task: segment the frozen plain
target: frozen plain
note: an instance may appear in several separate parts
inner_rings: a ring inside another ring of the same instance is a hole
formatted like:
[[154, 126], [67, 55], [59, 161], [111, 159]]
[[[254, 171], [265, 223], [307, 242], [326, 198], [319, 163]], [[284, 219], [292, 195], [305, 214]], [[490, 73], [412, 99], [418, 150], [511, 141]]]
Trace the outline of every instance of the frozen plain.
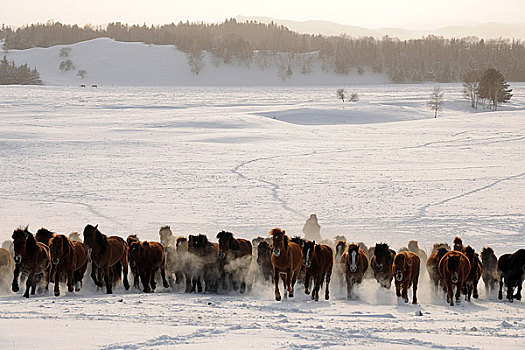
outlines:
[[[309, 213], [317, 213], [325, 238], [344, 233], [350, 241], [387, 242], [396, 250], [414, 238], [427, 250], [435, 241], [451, 241], [456, 234], [478, 250], [490, 243], [498, 256], [523, 246], [525, 235], [525, 85], [512, 83], [515, 95], [511, 104], [496, 113], [470, 113], [457, 84], [443, 85], [447, 102], [443, 113], [436, 120], [424, 105], [433, 85], [416, 85], [382, 85], [347, 87], [361, 96], [358, 104], [343, 104], [335, 98], [336, 87], [148, 88], [7, 87], [0, 89], [0, 177], [0, 240], [8, 239], [15, 226], [28, 224], [33, 232], [42, 225], [57, 232], [81, 231], [86, 223], [98, 223], [102, 233], [125, 236], [134, 232], [144, 239], [156, 239], [159, 225], [170, 224], [175, 234], [204, 233], [211, 237], [224, 228], [248, 239], [265, 234], [276, 225], [297, 235]], [[86, 279], [85, 289], [77, 295], [35, 297], [27, 301], [6, 291], [0, 301], [0, 348], [67, 347], [75, 340], [79, 346], [113, 349], [200, 347], [338, 348], [353, 345], [384, 347], [490, 348], [495, 346], [520, 348], [525, 338], [524, 303], [502, 303], [481, 291], [481, 300], [451, 308], [439, 297], [432, 296], [425, 277], [420, 288], [420, 306], [397, 305], [393, 291], [383, 292], [372, 281], [364, 284], [358, 301], [347, 301], [334, 283], [331, 302], [311, 303], [298, 286], [295, 300], [276, 303], [270, 286], [257, 285], [249, 296], [184, 295], [173, 293], [144, 294], [118, 289], [112, 297], [95, 290]], [[53, 337], [53, 328], [66, 330]], [[423, 316], [414, 316], [421, 309]]]

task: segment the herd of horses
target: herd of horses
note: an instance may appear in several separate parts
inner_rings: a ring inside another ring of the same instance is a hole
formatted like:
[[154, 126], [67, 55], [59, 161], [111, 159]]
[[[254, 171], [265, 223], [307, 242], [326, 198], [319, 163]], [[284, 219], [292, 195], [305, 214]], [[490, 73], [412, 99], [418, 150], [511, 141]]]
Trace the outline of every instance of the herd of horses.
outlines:
[[135, 235], [128, 236], [126, 240], [118, 236], [106, 236], [96, 227], [88, 224], [83, 230], [83, 240], [76, 231], [67, 236], [41, 228], [34, 235], [25, 227], [15, 229], [11, 241], [6, 241], [0, 249], [0, 279], [12, 271], [11, 291], [18, 292], [21, 275], [25, 277], [25, 297], [36, 293], [37, 287], [48, 290], [50, 283], [54, 283], [54, 296], [60, 296], [60, 282], [65, 282], [69, 292], [80, 291], [84, 276], [88, 272], [97, 287], [106, 289], [106, 293], [111, 294], [114, 286], [122, 280], [125, 289], [129, 290], [128, 271], [129, 267], [135, 288], [141, 288], [147, 293], [155, 291], [159, 276], [164, 287], [187, 292], [210, 293], [233, 290], [242, 293], [251, 288], [256, 276], [261, 276], [267, 281], [273, 281], [276, 301], [282, 300], [279, 285], [281, 279], [284, 289], [284, 298], [293, 297], [296, 281], [302, 281], [305, 292], [318, 302], [320, 289], [324, 288], [324, 300], [330, 299], [330, 283], [333, 274], [342, 287], [346, 282], [347, 299], [357, 298], [357, 286], [366, 278], [374, 278], [382, 288], [390, 289], [393, 280], [397, 297], [409, 303], [408, 291], [412, 287], [412, 303], [417, 304], [417, 290], [420, 276], [426, 270], [437, 294], [442, 289], [450, 306], [460, 302], [462, 293], [467, 301], [479, 297], [478, 282], [483, 278], [487, 295], [499, 285], [498, 299], [502, 300], [505, 285], [507, 301], [520, 300], [525, 273], [525, 249], [520, 249], [512, 254], [505, 254], [497, 258], [492, 248], [486, 246], [479, 254], [470, 246], [464, 246], [461, 238], [455, 237], [453, 249], [446, 243], [435, 243], [428, 258], [425, 251], [419, 248], [417, 241], [410, 241], [408, 247], [396, 252], [385, 243], [378, 243], [369, 249], [362, 243], [347, 243], [343, 236], [338, 236], [337, 243], [308, 241], [298, 237], [291, 238], [280, 228], [270, 230], [268, 238], [259, 237], [251, 241], [234, 237], [231, 232], [221, 231], [216, 236], [218, 243], [210, 242], [204, 234], [175, 237], [168, 225], [159, 230], [160, 242], [142, 241]]

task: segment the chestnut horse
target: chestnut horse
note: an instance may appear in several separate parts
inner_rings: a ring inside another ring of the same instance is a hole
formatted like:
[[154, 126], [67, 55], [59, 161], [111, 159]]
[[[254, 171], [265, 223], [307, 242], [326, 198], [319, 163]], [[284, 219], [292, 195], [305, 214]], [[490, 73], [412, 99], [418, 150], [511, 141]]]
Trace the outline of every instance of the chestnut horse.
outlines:
[[223, 282], [230, 281], [234, 290], [238, 290], [242, 293], [244, 293], [246, 289], [246, 279], [252, 260], [252, 245], [250, 241], [243, 239], [236, 239], [231, 232], [221, 231], [216, 236], [219, 242], [219, 257], [222, 261], [224, 267], [223, 278]]
[[451, 306], [454, 306], [453, 291], [454, 286], [456, 286], [456, 292], [455, 297], [458, 304], [460, 301], [460, 296], [470, 271], [470, 263], [468, 258], [462, 252], [456, 251], [448, 251], [439, 262], [439, 272], [445, 283], [447, 294], [447, 302], [449, 302]]
[[426, 268], [430, 279], [434, 285], [434, 292], [438, 293], [437, 292], [440, 285], [445, 288], [444, 280], [441, 276], [439, 270], [439, 263], [445, 254], [449, 251], [444, 247], [440, 247], [435, 252], [434, 250], [427, 260], [426, 264]]
[[486, 247], [481, 250], [482, 274], [482, 278], [484, 282], [486, 293], [487, 298], [492, 291], [495, 290], [498, 279], [498, 260], [492, 248]]
[[481, 277], [482, 269], [481, 262], [478, 255], [470, 245], [465, 248], [464, 254], [468, 257], [470, 264], [470, 271], [466, 281], [466, 289], [463, 294], [466, 294], [466, 298], [469, 302], [471, 300], [471, 296], [477, 299], [479, 295], [477, 287], [479, 280]]
[[313, 278], [314, 284], [311, 297], [314, 301], [319, 301], [319, 291], [324, 281], [326, 281], [325, 286], [325, 300], [329, 300], [329, 287], [333, 266], [333, 249], [326, 245], [315, 244], [315, 241], [305, 241], [303, 244], [303, 254], [305, 258], [305, 278], [304, 282], [306, 294], [310, 294], [310, 278]]
[[272, 250], [270, 246], [267, 242], [263, 240], [258, 244], [257, 249], [257, 262], [261, 269], [263, 277], [266, 281], [272, 280], [273, 266], [271, 260], [271, 252]]
[[364, 276], [368, 268], [369, 263], [367, 255], [357, 244], [352, 243], [348, 245], [346, 252], [344, 252], [340, 259], [340, 263], [343, 267], [343, 271], [346, 277], [347, 289], [347, 299], [350, 299], [356, 296], [354, 286], [361, 283]]
[[417, 290], [421, 260], [417, 254], [412, 252], [401, 252], [395, 255], [392, 267], [392, 271], [394, 275], [394, 281], [396, 289], [396, 293], [397, 297], [402, 297], [405, 303], [408, 303], [408, 290], [412, 284], [413, 296], [412, 303], [417, 304]]
[[29, 298], [30, 287], [31, 289], [31, 296], [35, 294], [37, 282], [43, 278], [45, 282], [45, 289], [48, 290], [51, 267], [51, 263], [49, 249], [45, 244], [36, 241], [32, 233], [28, 231], [27, 225], [25, 228], [19, 228], [14, 231], [12, 237], [14, 241], [14, 260], [16, 265], [13, 278], [12, 287], [13, 292], [18, 292], [19, 288], [18, 283], [19, 274], [27, 275], [26, 286], [24, 297]]
[[[505, 254], [500, 257], [498, 261], [498, 269], [500, 273], [500, 287], [497, 299], [502, 300], [503, 296], [502, 291], [504, 283], [507, 289], [507, 299], [512, 302], [514, 299], [521, 300], [521, 292], [525, 274], [525, 249], [520, 249], [512, 254]], [[516, 294], [514, 294], [514, 288], [518, 288]]]
[[278, 285], [280, 275], [285, 288], [285, 298], [287, 290], [289, 298], [294, 296], [294, 286], [302, 267], [303, 255], [302, 251], [299, 245], [290, 241], [289, 237], [285, 233], [285, 231], [278, 228], [274, 228], [268, 233], [272, 236], [273, 242], [273, 249], [271, 259], [274, 269], [273, 273], [275, 293], [275, 299], [278, 301], [282, 300]]
[[97, 286], [102, 287], [102, 283], [99, 279], [99, 268], [103, 272], [106, 289], [106, 294], [112, 294], [113, 281], [120, 278], [121, 268], [123, 271], [123, 281], [125, 289], [128, 290], [130, 286], [127, 278], [128, 272], [128, 248], [126, 242], [120, 237], [114, 236], [107, 237], [98, 230], [98, 225], [94, 226], [88, 224], [84, 229], [83, 234], [85, 244], [89, 247], [92, 263], [92, 272], [91, 276]]
[[55, 268], [55, 279], [54, 292], [55, 296], [60, 296], [59, 283], [60, 279], [58, 278], [63, 272], [67, 277], [68, 292], [80, 291], [82, 280], [88, 264], [88, 250], [85, 244], [77, 241], [73, 241], [64, 235], [56, 235], [50, 240], [49, 249], [50, 249], [51, 261]]
[[376, 280], [380, 283], [380, 285], [387, 289], [390, 289], [392, 280], [393, 278], [392, 267], [394, 256], [397, 254], [385, 243], [377, 243], [374, 249], [374, 254], [371, 260], [370, 265], [374, 272], [374, 276]]
[[145, 293], [150, 293], [156, 289], [155, 274], [160, 268], [160, 272], [165, 289], [169, 287], [165, 274], [166, 266], [164, 247], [161, 243], [145, 241], [141, 242], [137, 239], [131, 241], [129, 248], [129, 257], [130, 267], [136, 270], [142, 282]]

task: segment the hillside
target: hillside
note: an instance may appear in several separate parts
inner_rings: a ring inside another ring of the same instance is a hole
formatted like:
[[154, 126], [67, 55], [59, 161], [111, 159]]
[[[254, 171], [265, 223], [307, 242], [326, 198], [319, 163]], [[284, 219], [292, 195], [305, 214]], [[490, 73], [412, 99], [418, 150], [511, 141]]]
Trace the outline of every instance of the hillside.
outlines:
[[[345, 76], [321, 71], [318, 66], [307, 74], [303, 74], [298, 67], [291, 66], [292, 75], [288, 76], [274, 66], [264, 69], [254, 65], [250, 66], [222, 63], [216, 66], [208, 53], [203, 57], [204, 67], [198, 75], [191, 72], [187, 54], [179, 50], [174, 45], [154, 45], [132, 42], [120, 42], [105, 38], [99, 38], [70, 45], [60, 45], [47, 48], [34, 48], [23, 50], [11, 50], [6, 53], [8, 60], [13, 60], [18, 64], [26, 63], [32, 68], [36, 67], [41, 76], [43, 83], [47, 85], [73, 85], [88, 84], [126, 86], [215, 86], [223, 85], [236, 86], [323, 85], [345, 85], [386, 83], [390, 80], [385, 75], [367, 72], [361, 76], [356, 71]], [[60, 50], [65, 47], [71, 48], [70, 58], [76, 69], [66, 72], [59, 69], [60, 62], [66, 59], [59, 57]], [[78, 70], [84, 70], [88, 73], [84, 79], [77, 76]]]

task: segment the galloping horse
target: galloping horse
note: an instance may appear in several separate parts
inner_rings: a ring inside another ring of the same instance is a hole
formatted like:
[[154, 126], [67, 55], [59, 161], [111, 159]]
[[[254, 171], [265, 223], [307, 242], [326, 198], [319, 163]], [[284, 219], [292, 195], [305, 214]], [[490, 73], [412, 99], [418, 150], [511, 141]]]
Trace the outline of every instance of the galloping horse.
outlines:
[[88, 264], [88, 250], [85, 244], [77, 241], [73, 241], [64, 235], [56, 235], [50, 240], [49, 249], [50, 249], [51, 261], [54, 266], [55, 276], [54, 295], [58, 296], [60, 295], [59, 284], [59, 277], [62, 273], [66, 273], [67, 279], [68, 291], [71, 292], [80, 290], [81, 283]]
[[464, 250], [464, 254], [466, 255], [469, 260], [470, 264], [470, 271], [466, 281], [465, 286], [466, 290], [464, 292], [468, 301], [472, 300], [471, 299], [471, 295], [475, 300], [479, 296], [477, 287], [479, 280], [481, 277], [482, 269], [481, 262], [478, 255], [471, 246], [467, 246]]
[[454, 306], [453, 291], [454, 286], [456, 286], [456, 292], [455, 297], [458, 304], [460, 301], [460, 296], [470, 271], [470, 263], [467, 257], [461, 251], [450, 251], [445, 254], [439, 263], [439, 272], [445, 283], [447, 294], [447, 302], [449, 302], [451, 306]]
[[498, 260], [492, 248], [486, 247], [481, 250], [482, 272], [482, 277], [484, 282], [486, 293], [487, 297], [493, 289], [494, 290], [498, 281], [498, 273], [497, 269], [498, 265]]
[[31, 295], [35, 295], [36, 286], [37, 282], [43, 277], [45, 281], [45, 289], [48, 290], [49, 281], [51, 270], [51, 265], [49, 249], [45, 244], [36, 241], [32, 233], [28, 231], [27, 225], [25, 228], [19, 228], [14, 231], [12, 237], [14, 241], [14, 260], [16, 265], [12, 285], [13, 292], [18, 292], [19, 288], [18, 283], [19, 274], [27, 275], [26, 286], [24, 297], [29, 298], [30, 287], [31, 289]]
[[314, 283], [314, 288], [312, 292], [311, 298], [317, 302], [319, 299], [319, 290], [324, 281], [326, 281], [325, 288], [325, 300], [329, 300], [329, 287], [333, 266], [333, 251], [328, 245], [315, 244], [315, 241], [305, 241], [303, 244], [303, 254], [305, 257], [305, 278], [304, 282], [306, 294], [310, 294], [309, 287], [310, 289], [310, 278], [313, 277]]
[[84, 241], [91, 251], [92, 267], [92, 272], [91, 276], [98, 287], [103, 287], [102, 282], [99, 280], [97, 271], [100, 269], [104, 272], [104, 281], [106, 285], [106, 294], [112, 294], [112, 288], [113, 280], [119, 279], [122, 268], [124, 273], [123, 281], [125, 289], [129, 290], [129, 283], [127, 278], [128, 272], [128, 248], [126, 243], [121, 237], [115, 236], [107, 237], [98, 230], [98, 225], [94, 226], [88, 224], [84, 229], [83, 233], [84, 237]]
[[[525, 274], [525, 249], [520, 249], [512, 254], [505, 254], [500, 257], [498, 261], [498, 269], [500, 273], [500, 287], [497, 299], [502, 300], [503, 296], [503, 285], [505, 284], [507, 291], [507, 299], [512, 302], [514, 299], [521, 300], [521, 292]], [[518, 288], [516, 294], [514, 294], [514, 288]]]
[[371, 259], [370, 265], [374, 272], [374, 276], [376, 280], [380, 283], [380, 285], [387, 289], [390, 289], [393, 277], [392, 268], [393, 260], [396, 253], [385, 243], [378, 243], [375, 247], [373, 256]]
[[289, 298], [294, 296], [294, 286], [301, 269], [303, 258], [303, 254], [299, 245], [290, 241], [289, 237], [285, 233], [285, 231], [278, 228], [274, 228], [269, 232], [273, 239], [273, 249], [271, 258], [272, 264], [274, 267], [274, 275], [275, 299], [279, 302], [281, 299], [278, 284], [280, 275], [286, 290], [285, 295], [287, 290]]
[[368, 258], [366, 253], [360, 248], [358, 244], [353, 243], [348, 245], [346, 252], [344, 252], [340, 259], [340, 263], [343, 267], [343, 271], [346, 277], [347, 289], [347, 299], [352, 299], [355, 295], [354, 286], [361, 283], [364, 276], [368, 268], [369, 264]]
[[394, 257], [394, 261], [392, 266], [392, 270], [393, 271], [397, 297], [402, 297], [405, 303], [408, 303], [408, 290], [412, 284], [413, 290], [413, 304], [417, 304], [417, 289], [421, 262], [419, 256], [412, 252], [400, 252]]
[[147, 293], [154, 291], [156, 287], [155, 276], [156, 272], [160, 269], [160, 272], [165, 289], [169, 287], [165, 274], [166, 266], [164, 247], [161, 243], [156, 242], [140, 241], [138, 239], [132, 240], [129, 249], [129, 259], [131, 268], [134, 268], [136, 272], [140, 277], [144, 288], [143, 291]]
[[227, 281], [226, 275], [228, 276], [234, 290], [238, 290], [240, 287], [240, 293], [244, 293], [246, 289], [246, 277], [252, 261], [252, 245], [250, 241], [243, 239], [236, 239], [231, 232], [221, 231], [216, 236], [219, 242], [219, 256], [224, 266], [224, 273], [223, 282]]
[[444, 280], [441, 276], [439, 270], [439, 264], [444, 255], [449, 251], [444, 247], [440, 247], [430, 255], [426, 263], [427, 272], [428, 272], [430, 280], [434, 283], [434, 291], [436, 294], [440, 285], [445, 288]]

